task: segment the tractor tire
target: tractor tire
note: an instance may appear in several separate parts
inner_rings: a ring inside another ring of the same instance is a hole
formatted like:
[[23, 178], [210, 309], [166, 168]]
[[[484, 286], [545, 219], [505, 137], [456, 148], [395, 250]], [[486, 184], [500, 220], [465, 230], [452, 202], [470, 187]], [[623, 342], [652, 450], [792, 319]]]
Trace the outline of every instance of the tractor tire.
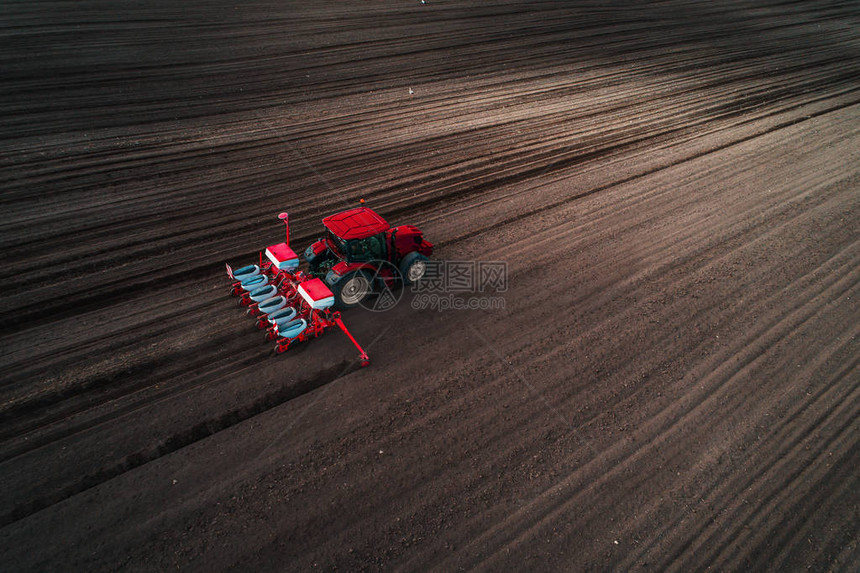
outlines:
[[349, 273], [336, 282], [331, 288], [335, 298], [335, 308], [342, 310], [350, 309], [357, 306], [369, 296], [372, 292], [371, 279], [367, 272], [359, 270]]
[[426, 272], [426, 262], [429, 258], [417, 252], [413, 252], [406, 255], [401, 262], [399, 269], [405, 285], [410, 285], [414, 284], [422, 279]]

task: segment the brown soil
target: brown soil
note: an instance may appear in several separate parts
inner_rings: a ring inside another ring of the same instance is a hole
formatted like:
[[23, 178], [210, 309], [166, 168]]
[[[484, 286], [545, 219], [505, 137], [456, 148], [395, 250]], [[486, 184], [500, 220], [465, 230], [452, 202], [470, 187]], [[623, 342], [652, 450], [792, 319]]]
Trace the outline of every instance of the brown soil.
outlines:
[[[3, 7], [0, 169], [3, 266], [0, 349], [0, 557], [4, 570], [538, 570], [857, 570], [860, 566], [860, 305], [860, 5], [854, 2], [725, 1], [609, 2], [415, 2], [82, 2], [8, 3]], [[280, 210], [290, 211], [294, 244], [302, 248], [321, 231], [320, 218], [363, 199], [392, 223], [420, 225], [443, 260], [506, 261], [509, 270], [503, 308], [483, 311], [413, 310], [408, 296], [389, 312], [349, 311], [344, 318], [373, 359], [370, 368], [356, 368], [354, 348], [338, 333], [277, 356], [230, 297], [222, 263], [243, 264], [281, 237]]]

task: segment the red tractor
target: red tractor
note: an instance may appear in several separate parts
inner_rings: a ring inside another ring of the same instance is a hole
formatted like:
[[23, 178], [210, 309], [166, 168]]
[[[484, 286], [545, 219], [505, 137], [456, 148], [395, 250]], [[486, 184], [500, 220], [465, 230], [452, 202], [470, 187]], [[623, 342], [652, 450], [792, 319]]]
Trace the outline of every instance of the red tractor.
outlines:
[[308, 263], [311, 274], [323, 279], [334, 295], [336, 308], [345, 309], [353, 307], [360, 303], [377, 288], [384, 285], [389, 286], [399, 281], [408, 285], [419, 281], [425, 275], [427, 258], [432, 254], [433, 244], [425, 240], [421, 231], [416, 226], [404, 225], [392, 228], [382, 217], [372, 210], [362, 206], [326, 217], [322, 221], [327, 230], [326, 236], [318, 240], [305, 250], [304, 256]]

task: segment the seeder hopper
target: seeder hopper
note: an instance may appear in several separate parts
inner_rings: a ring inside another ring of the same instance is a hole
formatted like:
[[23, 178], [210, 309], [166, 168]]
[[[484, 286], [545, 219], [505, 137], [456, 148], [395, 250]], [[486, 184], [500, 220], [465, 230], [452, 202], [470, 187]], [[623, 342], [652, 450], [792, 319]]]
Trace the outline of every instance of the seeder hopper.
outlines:
[[[289, 246], [289, 230], [286, 242], [270, 246], [260, 253], [259, 262], [233, 270], [227, 263], [227, 273], [233, 281], [231, 295], [238, 297], [240, 305], [247, 307], [247, 313], [255, 318], [257, 327], [266, 331], [266, 339], [276, 341], [275, 352], [282, 353], [296, 343], [317, 337], [335, 326], [346, 335], [359, 351], [359, 359], [362, 366], [369, 365], [369, 357], [348, 330], [342, 320], [340, 311], [334, 310], [335, 296], [321, 279], [298, 269], [300, 259]], [[287, 224], [286, 213], [281, 218]]]

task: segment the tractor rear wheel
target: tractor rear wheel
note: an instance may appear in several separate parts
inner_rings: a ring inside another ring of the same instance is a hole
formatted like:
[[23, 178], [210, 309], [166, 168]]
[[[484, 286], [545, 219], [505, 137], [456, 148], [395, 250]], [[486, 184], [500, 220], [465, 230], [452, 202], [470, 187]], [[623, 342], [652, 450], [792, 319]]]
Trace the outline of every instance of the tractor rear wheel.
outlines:
[[348, 274], [343, 277], [333, 285], [331, 289], [335, 297], [335, 307], [339, 309], [347, 309], [352, 308], [360, 304], [371, 292], [371, 281], [369, 275], [364, 271], [359, 270]]

